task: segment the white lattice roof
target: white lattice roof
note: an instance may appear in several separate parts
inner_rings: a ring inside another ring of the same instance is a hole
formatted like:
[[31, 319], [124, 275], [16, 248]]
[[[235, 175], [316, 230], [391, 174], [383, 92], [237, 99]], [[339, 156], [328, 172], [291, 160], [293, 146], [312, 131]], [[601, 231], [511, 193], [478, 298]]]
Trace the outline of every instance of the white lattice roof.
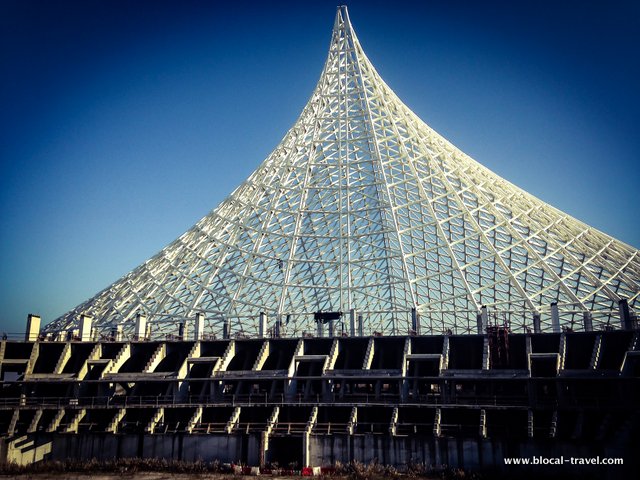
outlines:
[[550, 304], [557, 302], [561, 326], [582, 330], [584, 312], [592, 312], [594, 329], [618, 325], [618, 302], [627, 298], [633, 316], [638, 305], [640, 262], [637, 250], [559, 211], [496, 175], [456, 148], [409, 110], [383, 81], [365, 55], [352, 28], [345, 6], [338, 8], [329, 51], [321, 77], [299, 119], [265, 161], [230, 196], [183, 235], [126, 276], [47, 326], [48, 331], [71, 329], [82, 313], [93, 315], [96, 329], [106, 332], [118, 323], [129, 329], [137, 312], [144, 311], [155, 332], [176, 332], [175, 323], [203, 312], [212, 331], [218, 332], [225, 318], [230, 322], [232, 333], [257, 334], [259, 311], [283, 320], [283, 333], [292, 336], [315, 331], [314, 311], [357, 311], [363, 315], [365, 333], [405, 334], [409, 328], [412, 308], [420, 314], [421, 333], [476, 332], [476, 313], [485, 305], [491, 317], [509, 321], [514, 331], [532, 327], [533, 314], [541, 314], [541, 330], [551, 330]]

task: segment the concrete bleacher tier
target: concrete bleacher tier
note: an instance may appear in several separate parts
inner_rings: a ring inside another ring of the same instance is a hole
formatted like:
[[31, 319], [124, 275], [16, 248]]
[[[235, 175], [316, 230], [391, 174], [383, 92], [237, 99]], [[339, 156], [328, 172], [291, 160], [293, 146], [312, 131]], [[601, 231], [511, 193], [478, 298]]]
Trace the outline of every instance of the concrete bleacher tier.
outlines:
[[[112, 342], [46, 341], [29, 342], [3, 341], [0, 363], [0, 434], [6, 459], [24, 463], [44, 458], [107, 458], [136, 455], [194, 459], [306, 465], [376, 459], [396, 465], [445, 458], [454, 465], [470, 467], [489, 462], [501, 451], [532, 451], [538, 444], [555, 445], [567, 452], [583, 452], [604, 442], [624, 451], [625, 440], [638, 434], [640, 419], [640, 340], [638, 331], [574, 332], [543, 334], [473, 335], [198, 340]], [[461, 442], [463, 455], [453, 457], [444, 440]]]

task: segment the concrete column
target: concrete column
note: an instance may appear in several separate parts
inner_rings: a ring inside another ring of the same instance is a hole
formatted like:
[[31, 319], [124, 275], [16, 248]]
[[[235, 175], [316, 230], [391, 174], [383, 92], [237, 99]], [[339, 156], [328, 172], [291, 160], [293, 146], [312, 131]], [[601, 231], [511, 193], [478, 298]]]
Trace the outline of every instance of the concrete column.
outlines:
[[551, 305], [552, 330], [555, 333], [560, 333], [561, 329], [560, 327], [560, 323], [559, 312], [557, 302], [552, 302]]
[[357, 316], [358, 324], [358, 336], [362, 337], [364, 335], [363, 316], [362, 314], [358, 314]]
[[223, 321], [223, 339], [229, 339], [230, 337], [230, 320], [225, 318]]
[[196, 314], [195, 318], [194, 339], [195, 341], [199, 341], [203, 338], [204, 330], [204, 323], [205, 317], [204, 313], [200, 313], [202, 312]]
[[277, 316], [274, 324], [273, 333], [273, 337], [276, 338], [280, 338], [281, 330], [281, 321], [279, 316]]
[[415, 307], [411, 309], [411, 318], [412, 330], [415, 334], [416, 335], [420, 335], [420, 328], [419, 315], [416, 308]]
[[268, 317], [266, 313], [264, 312], [260, 312], [259, 317], [259, 338], [264, 338], [265, 335], [267, 331]]
[[112, 328], [110, 334], [111, 334], [111, 338], [115, 341], [121, 341], [122, 339], [123, 327], [119, 324]]
[[38, 338], [40, 330], [41, 318], [39, 315], [29, 314], [27, 318], [27, 323], [25, 337], [25, 341], [36, 341]]
[[91, 336], [92, 322], [93, 318], [89, 315], [83, 314], [80, 317], [80, 327], [79, 332], [80, 340], [84, 342], [91, 340]]
[[592, 315], [591, 312], [586, 311], [583, 314], [584, 330], [588, 332], [593, 331]]
[[350, 327], [349, 334], [351, 337], [355, 336], [356, 330], [355, 325], [356, 327], [356, 318], [357, 314], [356, 310], [352, 308], [349, 313], [349, 323]]
[[323, 324], [321, 320], [316, 320], [317, 324], [317, 337], [322, 337], [323, 335]]
[[310, 433], [306, 431], [303, 434], [303, 467], [310, 467]]
[[186, 340], [188, 336], [188, 326], [186, 322], [187, 321], [179, 323], [178, 335], [182, 340]]
[[329, 320], [328, 327], [328, 336], [329, 338], [333, 338], [334, 336], [334, 320]]
[[620, 321], [621, 323], [621, 328], [624, 330], [629, 330], [633, 329], [631, 317], [629, 309], [628, 302], [625, 298], [618, 301]]
[[477, 333], [482, 334], [486, 333], [486, 329], [488, 325], [488, 318], [487, 307], [483, 305], [477, 315]]
[[134, 333], [134, 339], [140, 340], [145, 337], [146, 331], [146, 326], [147, 324], [145, 315], [139, 312], [136, 316], [136, 321]]
[[533, 319], [534, 333], [541, 333], [541, 317], [539, 312], [535, 312], [533, 315]]

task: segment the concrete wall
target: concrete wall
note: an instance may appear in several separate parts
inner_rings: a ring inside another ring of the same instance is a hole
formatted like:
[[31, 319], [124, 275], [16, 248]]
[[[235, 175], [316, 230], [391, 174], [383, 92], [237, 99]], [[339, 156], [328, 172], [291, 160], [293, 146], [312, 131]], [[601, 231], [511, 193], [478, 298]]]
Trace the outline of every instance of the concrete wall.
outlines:
[[591, 477], [619, 479], [619, 474], [630, 471], [637, 471], [638, 466], [637, 453], [632, 451], [631, 444], [612, 444], [606, 445], [596, 442], [578, 444], [547, 440], [505, 440], [446, 438], [423, 436], [393, 437], [388, 435], [365, 434], [360, 435], [333, 434], [335, 435], [312, 436], [309, 443], [311, 465], [330, 466], [338, 461], [344, 463], [354, 460], [367, 464], [372, 463], [402, 467], [411, 464], [423, 464], [427, 466], [446, 466], [463, 468], [474, 471], [488, 470], [505, 474], [514, 473], [517, 467], [506, 466], [504, 462], [504, 457], [540, 457], [553, 458], [561, 456], [589, 458], [597, 456], [614, 458], [621, 457], [626, 461], [624, 466], [590, 466], [580, 467], [571, 464], [559, 469], [548, 465], [538, 467], [540, 473], [556, 474], [563, 471], [572, 474], [580, 472]]
[[161, 435], [142, 434], [136, 435], [117, 435], [105, 433], [62, 434], [48, 433], [36, 433], [22, 436], [1, 444], [0, 451], [4, 455], [0, 460], [20, 464], [27, 464], [42, 460], [89, 459], [107, 460], [117, 458], [139, 457], [144, 458], [160, 458], [189, 461], [212, 461], [217, 460], [224, 463], [239, 462], [254, 465], [259, 464], [259, 453], [260, 439], [259, 435], [192, 435], [185, 434]]

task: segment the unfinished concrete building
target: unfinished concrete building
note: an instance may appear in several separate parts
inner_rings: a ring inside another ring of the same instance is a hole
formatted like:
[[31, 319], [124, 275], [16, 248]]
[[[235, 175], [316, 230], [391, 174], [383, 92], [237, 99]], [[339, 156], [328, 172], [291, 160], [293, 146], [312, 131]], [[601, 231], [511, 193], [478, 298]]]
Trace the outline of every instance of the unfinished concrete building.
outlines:
[[354, 460], [404, 466], [414, 463], [460, 466], [476, 469], [499, 464], [503, 457], [554, 454], [613, 457], [629, 456], [640, 425], [640, 334], [639, 330], [514, 334], [501, 327], [490, 327], [485, 335], [396, 336], [232, 339], [204, 340], [192, 337], [160, 341], [3, 341], [0, 345], [1, 390], [0, 417], [3, 459], [25, 463], [49, 459], [81, 458], [156, 457], [193, 461], [201, 459], [250, 465], [323, 466]]
[[345, 6], [338, 9], [328, 56], [316, 89], [295, 125], [258, 169], [217, 208], [150, 260], [41, 330], [39, 317], [30, 315], [25, 341], [1, 341], [0, 442], [2, 458], [27, 463], [45, 459], [139, 457], [216, 460], [254, 465], [316, 466], [356, 460], [402, 466], [412, 464], [504, 468], [503, 457], [557, 454], [633, 458], [630, 448], [639, 433], [640, 340], [636, 317], [640, 297], [640, 257], [635, 249], [547, 205], [477, 163], [422, 122], [383, 82], [355, 37]]

